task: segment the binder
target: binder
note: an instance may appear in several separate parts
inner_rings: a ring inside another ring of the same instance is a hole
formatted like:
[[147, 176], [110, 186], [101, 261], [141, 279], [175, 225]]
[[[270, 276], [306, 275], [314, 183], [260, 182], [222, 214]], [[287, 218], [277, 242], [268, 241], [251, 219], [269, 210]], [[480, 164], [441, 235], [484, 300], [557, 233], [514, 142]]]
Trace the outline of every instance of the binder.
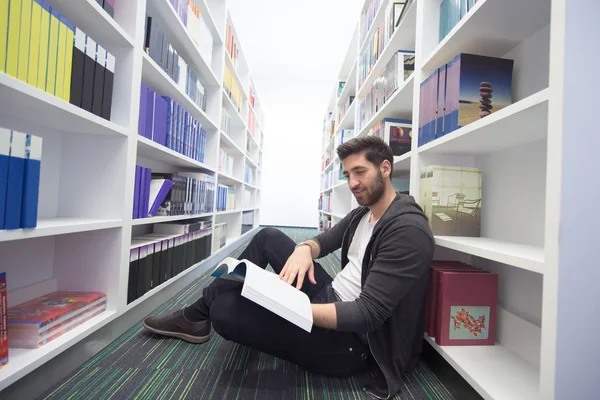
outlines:
[[58, 12], [50, 6], [50, 26], [49, 37], [48, 58], [47, 67], [46, 92], [53, 95], [56, 93], [56, 74], [57, 68], [58, 46], [59, 25]]
[[107, 120], [111, 120], [112, 103], [114, 83], [115, 58], [111, 53], [106, 52], [106, 60], [104, 74], [104, 84], [101, 117]]
[[128, 304], [134, 301], [137, 297], [137, 288], [139, 265], [139, 255], [140, 249], [136, 248], [130, 250], [130, 263], [129, 268], [128, 287], [127, 302]]
[[8, 37], [6, 46], [7, 51], [5, 72], [16, 79], [18, 70], [19, 44], [20, 24], [21, 0], [11, 0], [9, 8]]
[[29, 53], [29, 49], [31, 26], [31, 22], [32, 0], [22, 0], [21, 8], [19, 50], [18, 69], [17, 78], [22, 81], [27, 82], [28, 75]]
[[136, 288], [136, 298], [142, 297], [145, 293], [146, 270], [147, 256], [148, 249], [146, 245], [139, 247], [138, 272]]
[[82, 97], [81, 108], [90, 112], [92, 111], [93, 95], [95, 64], [96, 64], [95, 60], [96, 44], [93, 39], [86, 35], [85, 44], [84, 70], [83, 75]]
[[[40, 31], [42, 12], [42, 8], [38, 2], [34, 1], [32, 4], [31, 19], [31, 29], [29, 51], [28, 72], [27, 83], [33, 87], [37, 87], [40, 45]], [[2, 35], [0, 31], [0, 44], [4, 42], [1, 37]], [[0, 6], [1, 9], [4, 6]]]
[[0, 230], [4, 228], [5, 222], [4, 218], [5, 214], [5, 210], [7, 187], [9, 163], [10, 149], [11, 131], [4, 128], [0, 128]]
[[145, 137], [145, 131], [146, 117], [147, 109], [148, 91], [149, 89], [144, 82], [141, 82], [140, 93], [140, 106], [139, 110], [138, 129], [138, 134]]
[[168, 247], [169, 240], [163, 240], [161, 244], [160, 262], [159, 279], [159, 285], [165, 282], [169, 279], [168, 274], [168, 253], [169, 245]]
[[146, 293], [154, 287], [153, 282], [153, 277], [154, 255], [154, 244], [146, 245], [147, 251], [147, 255], [145, 260], [144, 271], [144, 293]]
[[146, 103], [146, 116], [145, 129], [144, 136], [149, 139], [152, 139], [153, 126], [154, 116], [154, 111], [155, 93], [149, 88], [145, 96], [147, 96]]
[[56, 80], [55, 91], [55, 96], [59, 98], [64, 100], [65, 97], [64, 92], [65, 64], [67, 43], [67, 31], [68, 29], [64, 22], [64, 17], [59, 14], [59, 25], [57, 60]]
[[160, 283], [160, 271], [161, 261], [162, 245], [162, 241], [154, 243], [153, 265], [152, 274], [152, 288], [157, 287]]
[[146, 191], [146, 181], [147, 169], [141, 166], [140, 192], [139, 193], [140, 198], [139, 199], [138, 218], [143, 218], [147, 217], [147, 214], [144, 214], [145, 203], [144, 199], [144, 195]]
[[152, 140], [159, 144], [164, 146], [166, 142], [167, 126], [167, 112], [168, 112], [166, 100], [161, 97], [156, 95], [155, 97], [154, 118], [154, 122], [152, 134]]
[[142, 166], [136, 165], [135, 171], [134, 186], [134, 190], [133, 209], [132, 218], [135, 219], [139, 218], [139, 202], [140, 196], [139, 196], [141, 181], [141, 170]]
[[22, 208], [21, 213], [21, 228], [36, 228], [37, 223], [39, 195], [40, 177], [42, 153], [42, 148], [43, 138], [27, 134], [26, 137], [26, 154], [24, 167], [23, 188]]
[[46, 91], [48, 60], [49, 41], [50, 21], [50, 14], [49, 5], [44, 1], [39, 0], [42, 8], [41, 14], [40, 31], [40, 38], [38, 60], [38, 66], [37, 87], [39, 90]]
[[85, 55], [85, 42], [86, 36], [84, 32], [79, 29], [75, 29], [74, 39], [74, 43], [72, 51], [72, 68], [70, 88], [70, 103], [78, 107], [82, 107], [84, 73]]
[[8, 163], [7, 189], [5, 207], [5, 229], [19, 229], [21, 220], [21, 210], [23, 190], [23, 181], [25, 161], [26, 139], [26, 134], [19, 132], [11, 131], [11, 141], [10, 154]]
[[6, 63], [7, 55], [7, 46], [9, 23], [9, 1], [0, 1], [0, 45], [2, 46], [0, 49], [0, 72], [5, 72]]
[[67, 19], [63, 17], [63, 20], [67, 29], [66, 30], [66, 45], [65, 50], [64, 73], [63, 101], [64, 100], [70, 103], [73, 66], [74, 44], [74, 37], [76, 28], [74, 24]]
[[102, 113], [102, 105], [104, 85], [104, 75], [105, 70], [104, 66], [106, 61], [106, 52], [100, 45], [96, 44], [96, 48], [94, 58], [94, 78], [92, 100], [92, 113], [100, 117], [101, 117]]
[[168, 241], [167, 256], [167, 263], [166, 272], [167, 280], [172, 278], [174, 276], [173, 271], [173, 266], [174, 244], [174, 239], [169, 239]]

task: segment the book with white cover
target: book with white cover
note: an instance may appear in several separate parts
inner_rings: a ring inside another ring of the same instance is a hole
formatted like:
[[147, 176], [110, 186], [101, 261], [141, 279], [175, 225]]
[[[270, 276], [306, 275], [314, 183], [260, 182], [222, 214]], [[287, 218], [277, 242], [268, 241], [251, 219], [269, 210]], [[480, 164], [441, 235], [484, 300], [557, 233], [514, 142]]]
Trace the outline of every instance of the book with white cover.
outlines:
[[306, 294], [280, 279], [278, 275], [264, 269], [245, 259], [239, 260], [228, 257], [219, 263], [211, 276], [243, 282], [242, 296], [243, 296], [294, 324], [308, 332], [311, 332], [313, 324], [311, 301]]

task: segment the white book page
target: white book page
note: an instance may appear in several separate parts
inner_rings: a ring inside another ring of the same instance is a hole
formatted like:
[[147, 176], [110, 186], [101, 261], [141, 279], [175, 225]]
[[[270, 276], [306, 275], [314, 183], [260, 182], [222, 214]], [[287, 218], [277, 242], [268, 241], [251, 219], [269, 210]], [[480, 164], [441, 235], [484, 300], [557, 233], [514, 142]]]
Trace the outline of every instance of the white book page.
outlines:
[[311, 303], [307, 295], [293, 286], [281, 280], [278, 275], [265, 270], [246, 260], [240, 260], [246, 264], [246, 273], [242, 295], [252, 301], [258, 304], [307, 331], [310, 332], [313, 324]]

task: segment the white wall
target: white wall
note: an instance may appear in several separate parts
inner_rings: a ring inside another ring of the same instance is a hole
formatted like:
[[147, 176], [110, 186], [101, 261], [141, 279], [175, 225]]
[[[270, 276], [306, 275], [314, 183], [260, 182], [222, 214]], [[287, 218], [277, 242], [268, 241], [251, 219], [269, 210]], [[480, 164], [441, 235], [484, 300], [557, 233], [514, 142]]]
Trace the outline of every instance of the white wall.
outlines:
[[262, 105], [265, 121], [265, 142], [264, 147], [260, 223], [264, 225], [297, 226], [317, 227], [318, 221], [317, 205], [319, 193], [322, 122], [326, 111], [326, 105], [333, 91], [339, 70], [359, 16], [363, 0], [305, 0], [301, 2], [270, 0], [228, 0], [233, 21]]

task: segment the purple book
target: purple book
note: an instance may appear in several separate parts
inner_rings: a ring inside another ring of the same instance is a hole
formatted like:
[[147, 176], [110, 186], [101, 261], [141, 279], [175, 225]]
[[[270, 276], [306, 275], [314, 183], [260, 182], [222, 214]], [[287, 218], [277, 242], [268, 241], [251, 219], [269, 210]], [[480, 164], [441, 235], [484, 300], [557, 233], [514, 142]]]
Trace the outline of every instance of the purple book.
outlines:
[[149, 139], [152, 139], [153, 126], [154, 114], [154, 105], [155, 93], [150, 89], [148, 89], [147, 94], [146, 109], [146, 113], [145, 132], [144, 136]]
[[172, 181], [167, 179], [163, 180], [162, 179], [156, 180], [153, 181], [163, 181], [161, 186], [156, 195], [150, 208], [149, 213], [152, 216], [154, 216], [165, 199], [171, 189], [173, 185]]
[[143, 82], [141, 83], [140, 98], [139, 118], [138, 125], [138, 134], [144, 136], [145, 134], [146, 115], [147, 111], [147, 94], [149, 89]]
[[135, 219], [139, 218], [139, 203], [140, 195], [139, 197], [141, 178], [141, 167], [138, 165], [136, 165], [135, 172], [134, 188], [133, 211], [133, 219]]
[[152, 140], [159, 144], [164, 145], [166, 144], [167, 128], [168, 105], [167, 101], [160, 96], [155, 96], [154, 126]]
[[142, 200], [140, 202], [142, 205], [140, 218], [148, 218], [149, 202], [149, 195], [151, 179], [151, 168], [144, 168]]
[[140, 184], [139, 188], [138, 211], [138, 218], [143, 218], [144, 212], [143, 214], [144, 204], [144, 197], [143, 195], [145, 191], [146, 185], [146, 168], [142, 167], [140, 167]]

